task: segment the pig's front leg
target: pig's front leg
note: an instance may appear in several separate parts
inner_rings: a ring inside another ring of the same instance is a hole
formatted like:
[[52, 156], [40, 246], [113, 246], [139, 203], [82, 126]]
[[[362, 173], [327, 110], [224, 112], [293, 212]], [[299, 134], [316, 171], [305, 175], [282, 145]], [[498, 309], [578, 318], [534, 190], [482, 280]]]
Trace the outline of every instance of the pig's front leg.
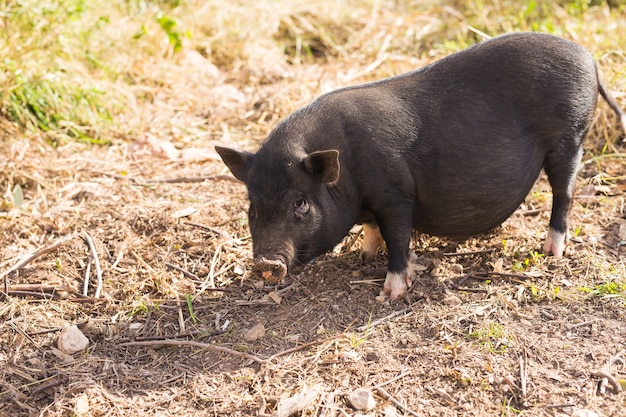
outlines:
[[412, 285], [411, 274], [411, 270], [409, 266], [409, 248], [412, 224], [411, 214], [411, 210], [404, 210], [404, 212], [398, 211], [391, 213], [379, 220], [380, 230], [386, 244], [389, 256], [389, 264], [383, 289], [376, 301], [384, 301], [387, 296], [392, 300], [405, 297], [407, 289]]

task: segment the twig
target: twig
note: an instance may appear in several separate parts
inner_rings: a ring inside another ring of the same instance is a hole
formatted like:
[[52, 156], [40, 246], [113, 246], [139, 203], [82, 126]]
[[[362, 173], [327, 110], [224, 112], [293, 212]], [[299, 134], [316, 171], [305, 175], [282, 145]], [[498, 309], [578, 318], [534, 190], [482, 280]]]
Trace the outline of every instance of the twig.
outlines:
[[413, 416], [417, 417], [421, 416], [420, 415], [403, 404], [401, 403], [393, 397], [385, 390], [381, 387], [375, 387], [376, 392], [380, 395], [386, 399], [390, 401], [398, 408], [404, 412]]
[[213, 255], [208, 275], [201, 287], [194, 297], [194, 301], [198, 297], [208, 289], [212, 289], [216, 287], [215, 283], [215, 279], [218, 274], [215, 273], [215, 268], [216, 268], [219, 256], [225, 244], [237, 243], [241, 242], [242, 239], [234, 238], [229, 240], [223, 241], [216, 246], [215, 251]]
[[75, 234], [73, 233], [58, 239], [49, 245], [41, 247], [31, 253], [27, 254], [18, 262], [12, 267], [7, 270], [0, 273], [0, 278], [4, 278], [4, 285], [5, 293], [8, 293], [8, 275], [13, 272], [18, 270], [34, 260], [55, 250], [59, 247], [66, 243], [70, 240], [74, 238]]
[[468, 279], [472, 277], [472, 272], [470, 272], [466, 274], [457, 279], [455, 283], [453, 280], [453, 285], [458, 288], [462, 284]]
[[597, 372], [592, 372], [591, 375], [598, 378], [605, 378], [608, 382], [613, 388], [615, 392], [615, 393], [619, 393], [623, 390], [619, 382], [616, 378], [609, 374], [605, 372], [599, 371], [595, 371]]
[[138, 254], [133, 251], [130, 251], [131, 255], [143, 266], [150, 272], [152, 273], [156, 271], [155, 270], [141, 258]]
[[253, 355], [220, 346], [195, 341], [166, 339], [165, 340], [155, 341], [143, 341], [129, 342], [118, 344], [118, 347], [145, 346], [151, 347], [152, 346], [170, 345], [177, 346], [192, 346], [221, 352], [251, 360], [255, 362], [263, 364], [268, 362], [268, 360], [259, 358]]
[[520, 366], [520, 382], [522, 394], [524, 398], [527, 396], [527, 378], [528, 356], [526, 348], [522, 348], [522, 353], [519, 358]]
[[64, 380], [61, 376], [57, 374], [57, 375], [47, 378], [48, 379], [52, 379], [46, 383], [43, 384], [38, 387], [31, 392], [31, 395], [34, 395], [40, 392], [56, 386], [59, 385], [64, 382]]
[[411, 311], [411, 307], [409, 307], [402, 310], [396, 311], [382, 318], [366, 324], [357, 328], [358, 331], [362, 332], [374, 327], [384, 322], [385, 321], [400, 315]]
[[126, 180], [140, 185], [145, 184], [149, 184], [168, 183], [172, 184], [179, 183], [195, 183], [213, 179], [218, 180], [227, 180], [235, 182], [240, 182], [233, 175], [213, 175], [197, 177], [180, 177], [168, 179], [154, 179], [142, 180], [127, 175], [123, 175], [95, 170], [91, 170], [90, 172], [122, 180]]
[[[69, 298], [63, 299], [66, 301], [78, 303], [95, 303], [96, 299], [92, 297], [82, 297], [78, 298]], [[75, 295], [79, 295], [80, 297], [80, 293]]]
[[476, 293], [488, 293], [488, 290], [479, 288], [464, 287], [460, 287], [455, 286], [453, 289], [458, 291]]
[[411, 372], [409, 371], [407, 371], [389, 380], [379, 384], [376, 385], [372, 388], [379, 388], [392, 383], [396, 381], [405, 377], [406, 376], [411, 374]]
[[91, 252], [91, 255], [96, 269], [97, 283], [96, 292], [95, 290], [94, 298], [98, 299], [100, 295], [102, 288], [103, 283], [102, 280], [102, 273], [97, 252], [93, 241], [91, 237], [87, 231], [83, 231], [84, 238]]
[[356, 280], [352, 280], [351, 279], [350, 284], [362, 284], [379, 285], [379, 283], [385, 281], [385, 278], [374, 278], [372, 279]]
[[83, 292], [82, 294], [85, 298], [88, 294], [88, 289], [90, 277], [91, 265], [93, 261], [93, 257], [89, 256], [88, 258], [88, 262], [86, 267], [84, 279]]
[[230, 238], [230, 236], [227, 232], [201, 224], [190, 222], [184, 222], [183, 224], [199, 228], [224, 238]]
[[169, 262], [165, 262], [164, 265], [169, 268], [177, 271], [182, 273], [185, 276], [194, 280], [201, 281], [203, 281], [197, 275], [185, 270], [184, 269], [173, 264]]
[[481, 271], [479, 272], [474, 272], [472, 275], [473, 278], [482, 279], [488, 278], [488, 277], [492, 276], [512, 278], [517, 278], [522, 280], [526, 280], [531, 277], [521, 274], [503, 273], [491, 271]]
[[586, 321], [581, 323], [573, 324], [567, 327], [568, 330], [572, 330], [576, 328], [583, 327], [594, 323], [593, 319], [589, 321]]
[[[281, 295], [293, 289], [293, 288], [297, 288], [300, 284], [298, 281], [294, 281], [294, 282], [287, 286], [281, 289], [273, 291], [267, 294], [263, 295], [263, 297], [259, 299], [249, 300], [250, 301], [242, 300], [235, 300], [235, 304], [239, 306], [269, 305], [273, 305], [277, 303], [270, 297], [270, 293], [274, 292], [279, 295]], [[263, 288], [268, 288], [267, 286]]]
[[53, 332], [57, 332], [63, 329], [62, 327], [54, 327], [56, 328], [45, 329], [37, 331], [31, 332], [29, 333], [31, 337], [32, 336], [39, 335]]
[[202, 337], [211, 337], [221, 335], [225, 333], [222, 330], [218, 331], [208, 332], [199, 330], [197, 331], [188, 331], [184, 333], [179, 333], [174, 335], [164, 336], [137, 336], [135, 341], [151, 341], [176, 340], [180, 340], [177, 338], [192, 337], [200, 335]]
[[55, 287], [50, 285], [38, 284], [15, 284], [9, 286], [8, 289], [9, 292], [14, 291], [25, 291], [29, 292], [48, 293], [53, 293], [59, 291], [63, 291], [65, 290], [60, 290]]
[[23, 297], [31, 297], [43, 299], [58, 299], [61, 297], [55, 293], [48, 293], [28, 291], [10, 290], [5, 293], [10, 296]]
[[[165, 262], [165, 266], [169, 268], [177, 271], [182, 273], [187, 277], [199, 282], [202, 282], [202, 279], [195, 274], [192, 273], [183, 269], [183, 268], [177, 266], [169, 262]], [[210, 291], [227, 292], [232, 292], [235, 290], [227, 288], [225, 288], [213, 287], [209, 289]]]
[[576, 405], [577, 404], [569, 403], [566, 403], [562, 404], [556, 404], [546, 405], [543, 407], [548, 408], [562, 408], [575, 407]]
[[27, 334], [24, 330], [19, 327], [15, 320], [11, 320], [6, 322], [7, 326], [8, 325], [25, 338], [29, 340], [39, 351], [44, 352], [44, 349], [35, 342], [31, 336]]
[[447, 257], [456, 256], [466, 256], [479, 254], [488, 253], [494, 252], [497, 249], [492, 248], [490, 249], [479, 250], [475, 251], [461, 252], [443, 253], [442, 255]]
[[344, 334], [340, 334], [335, 336], [310, 342], [282, 351], [271, 356], [268, 360], [269, 361], [282, 356], [313, 346], [319, 344], [325, 343], [345, 336]]
[[193, 183], [204, 182], [205, 180], [218, 179], [225, 180], [238, 181], [237, 179], [229, 175], [209, 175], [211, 176], [191, 177], [181, 177], [166, 179], [158, 179], [148, 180], [144, 181], [145, 184], [149, 184], [166, 183], [170, 184], [185, 183]]

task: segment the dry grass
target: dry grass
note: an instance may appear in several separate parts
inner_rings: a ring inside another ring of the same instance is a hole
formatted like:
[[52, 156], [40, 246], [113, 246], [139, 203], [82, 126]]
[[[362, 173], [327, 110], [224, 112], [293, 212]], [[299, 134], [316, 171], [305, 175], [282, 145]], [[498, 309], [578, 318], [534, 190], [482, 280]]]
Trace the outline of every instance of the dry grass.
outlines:
[[[373, 391], [377, 407], [367, 415], [492, 415], [563, 416], [582, 408], [609, 416], [625, 415], [626, 344], [625, 171], [623, 136], [608, 108], [601, 103], [588, 142], [571, 219], [574, 237], [563, 260], [546, 259], [539, 254], [548, 219], [551, 197], [545, 179], [541, 179], [518, 212], [495, 232], [458, 242], [416, 234], [412, 247], [424, 268], [406, 300], [382, 304], [375, 303], [386, 264], [384, 255], [374, 265], [364, 266], [358, 261], [358, 228], [334, 251], [290, 275], [284, 285], [268, 288], [247, 275], [251, 265], [244, 187], [229, 176], [213, 151], [215, 143], [254, 149], [279, 119], [327, 90], [411, 70], [488, 36], [511, 30], [541, 30], [574, 39], [592, 51], [607, 83], [625, 108], [626, 27], [619, 23], [625, 6], [576, 2], [453, 1], [449, 2], [282, 1], [234, 2], [83, 2], [65, 0], [66, 17], [48, 2], [2, 3], [4, 16], [4, 30], [0, 51], [6, 59], [0, 76], [2, 143], [0, 150], [0, 278], [7, 283], [0, 306], [0, 415], [90, 416], [155, 415], [283, 415], [291, 397], [304, 408], [300, 415], [356, 415], [347, 396], [359, 386]], [[11, 94], [40, 88], [45, 79], [60, 109], [79, 91], [99, 91], [96, 99], [87, 99], [47, 130], [30, 123], [30, 109], [22, 119], [10, 116]], [[55, 350], [59, 330], [76, 323], [91, 343], [86, 351], [69, 357]], [[99, 298], [93, 264], [86, 296], [82, 294], [87, 268], [95, 251], [104, 274]], [[14, 29], [31, 21], [48, 22], [47, 31]], [[266, 334], [253, 341], [247, 332], [261, 324]], [[22, 15], [40, 17], [45, 6], [54, 12], [42, 21]], [[75, 141], [107, 141], [108, 147]], [[84, 231], [93, 239], [94, 251], [85, 242]], [[20, 68], [24, 83], [14, 78]]]

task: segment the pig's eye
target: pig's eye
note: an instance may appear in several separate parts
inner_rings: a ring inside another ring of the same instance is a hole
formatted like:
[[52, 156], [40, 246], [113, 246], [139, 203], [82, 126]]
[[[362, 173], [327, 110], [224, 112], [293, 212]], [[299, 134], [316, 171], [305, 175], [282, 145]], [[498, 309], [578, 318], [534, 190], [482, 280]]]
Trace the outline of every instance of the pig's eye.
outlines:
[[296, 200], [295, 200], [293, 204], [294, 204], [294, 212], [297, 217], [301, 218], [308, 214], [309, 210], [309, 205], [306, 199], [304, 198], [300, 198]]

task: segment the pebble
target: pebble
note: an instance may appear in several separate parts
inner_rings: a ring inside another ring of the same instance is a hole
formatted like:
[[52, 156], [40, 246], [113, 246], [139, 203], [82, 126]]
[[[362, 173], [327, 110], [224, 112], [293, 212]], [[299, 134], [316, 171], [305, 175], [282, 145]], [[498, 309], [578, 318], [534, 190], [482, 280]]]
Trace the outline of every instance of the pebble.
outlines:
[[247, 331], [244, 335], [244, 339], [248, 342], [252, 342], [257, 340], [265, 336], [266, 331], [264, 325], [260, 323], [254, 326]]
[[599, 414], [591, 410], [578, 408], [574, 408], [571, 413], [571, 417], [599, 417]]
[[442, 300], [443, 304], [450, 306], [456, 306], [462, 304], [462, 302], [459, 297], [453, 294], [449, 294]]
[[70, 355], [83, 350], [89, 345], [89, 341], [79, 329], [76, 325], [72, 325], [66, 327], [60, 332], [57, 344], [59, 350], [65, 353]]
[[357, 410], [371, 410], [376, 406], [376, 402], [370, 390], [363, 388], [358, 388], [349, 394], [348, 398], [351, 405]]
[[394, 406], [389, 405], [385, 407], [383, 411], [383, 416], [386, 417], [400, 417]]

